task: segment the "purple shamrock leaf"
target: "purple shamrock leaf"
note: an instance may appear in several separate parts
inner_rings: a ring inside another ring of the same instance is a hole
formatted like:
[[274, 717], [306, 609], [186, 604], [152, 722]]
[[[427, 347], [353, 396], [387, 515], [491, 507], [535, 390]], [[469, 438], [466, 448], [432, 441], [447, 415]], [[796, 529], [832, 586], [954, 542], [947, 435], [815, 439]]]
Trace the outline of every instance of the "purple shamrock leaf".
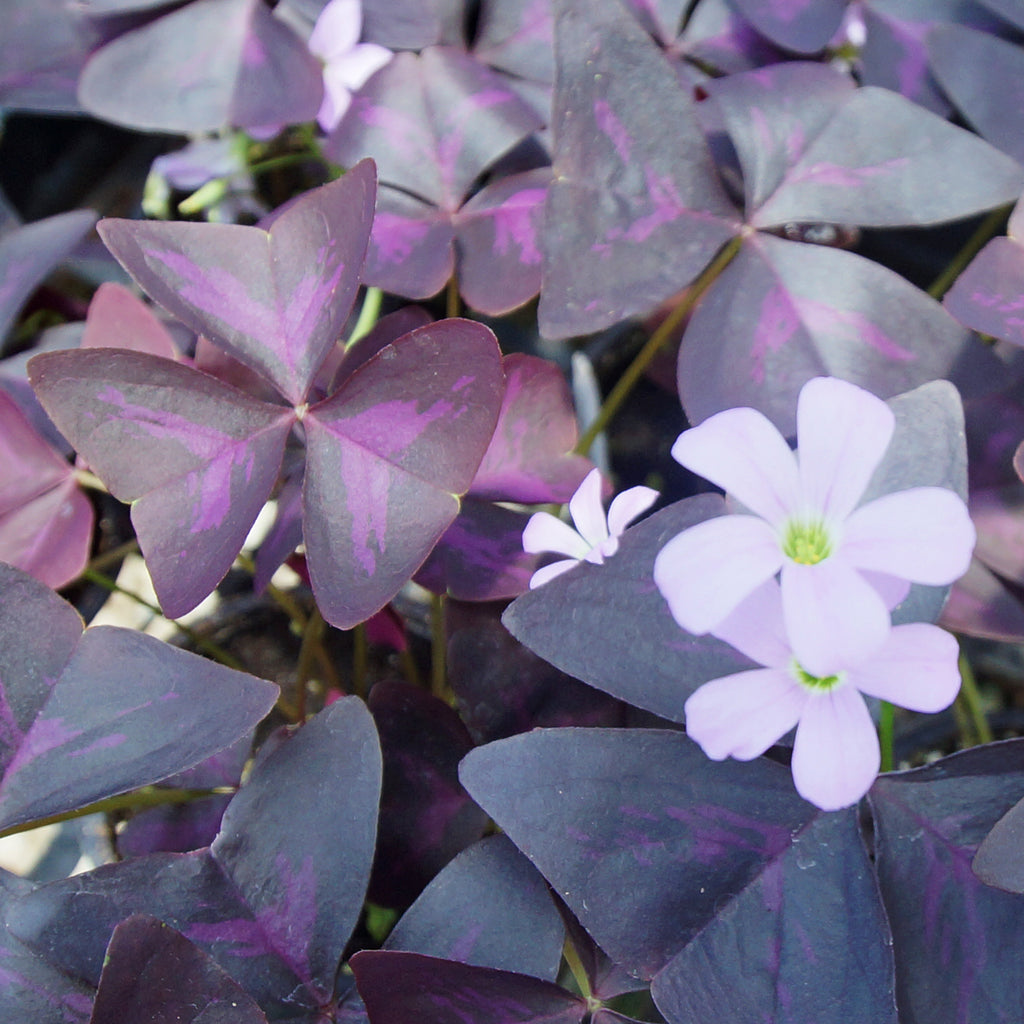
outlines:
[[493, 183], [463, 206], [480, 173], [542, 124], [541, 120], [497, 74], [459, 50], [436, 47], [417, 55], [400, 54], [365, 85], [325, 147], [326, 154], [348, 165], [363, 156], [374, 156], [382, 183], [364, 281], [418, 299], [435, 293], [452, 273], [455, 248], [468, 275], [467, 301], [489, 313], [505, 312], [530, 298], [539, 289], [540, 253], [535, 240], [547, 175], [532, 171]]
[[555, 30], [560, 72], [554, 102], [554, 178], [546, 204], [543, 237], [543, 285], [539, 310], [541, 331], [547, 338], [587, 333], [635, 314], [650, 310], [696, 276], [725, 241], [739, 230], [739, 218], [722, 188], [688, 94], [682, 88], [672, 67], [637, 21], [614, 0], [593, 0], [584, 7], [565, 0], [557, 0]]
[[4, 768], [0, 787], [0, 829], [73, 810], [106, 797], [155, 782], [199, 763], [252, 729], [274, 704], [276, 686], [168, 646], [143, 634], [113, 627], [95, 627], [82, 634], [78, 615], [42, 585], [9, 567], [3, 567], [4, 585], [0, 621], [7, 653], [0, 716], [0, 763]]
[[320, 65], [300, 38], [259, 0], [197, 0], [120, 35], [103, 46], [86, 65], [79, 81], [79, 101], [88, 112], [111, 121], [147, 130], [190, 133], [219, 130], [227, 126], [262, 127], [314, 119], [323, 96]]
[[813, 54], [823, 49], [839, 28], [847, 5], [847, 0], [731, 0], [736, 8], [760, 33], [783, 48], [804, 54]]
[[341, 334], [355, 298], [366, 241], [373, 215], [374, 173], [372, 162], [364, 162], [337, 181], [305, 195], [276, 217], [269, 231], [243, 226], [105, 220], [100, 230], [104, 241], [149, 295], [198, 334], [203, 334], [267, 378], [294, 404], [304, 402], [317, 370]]
[[970, 749], [916, 770], [881, 776], [868, 796], [873, 815], [878, 880], [891, 929], [896, 967], [896, 993], [902, 1021], [953, 1024], [959, 1021], [992, 1022], [1017, 1020], [1024, 1006], [1024, 939], [1020, 929], [1021, 897], [984, 885], [972, 872], [971, 863], [984, 837], [1017, 800], [1024, 784], [1024, 743], [1016, 740]]
[[[653, 980], [650, 993], [667, 1021], [682, 1024], [701, 1020], [758, 1021], [765, 1007], [773, 1007], [775, 1021], [844, 1024], [853, 1020], [892, 1024], [898, 1021], [894, 994], [895, 982], [891, 939], [872, 866], [854, 812], [826, 815], [811, 823], [777, 861], [767, 867], [756, 881], [736, 896]], [[841, 972], [821, 971], [821, 965], [840, 949], [845, 969]]]
[[63, 587], [80, 574], [88, 560], [93, 531], [94, 515], [91, 503], [78, 486], [71, 466], [35, 429], [13, 399], [0, 390], [0, 560], [26, 571], [53, 588]]
[[15, 228], [0, 237], [0, 342], [14, 323], [23, 303], [61, 260], [65, 258], [95, 224], [96, 214], [83, 210], [61, 214], [30, 224]]
[[964, 116], [981, 136], [1019, 161], [1024, 161], [1024, 149], [1019, 130], [1019, 112], [1024, 101], [1024, 51], [1017, 44], [962, 25], [949, 24], [934, 27], [927, 37], [927, 47], [932, 69], [941, 86]]
[[322, 612], [330, 622], [347, 629], [379, 609], [420, 566], [460, 509], [458, 496], [468, 489], [494, 429], [503, 391], [500, 355], [491, 331], [476, 322], [454, 319], [416, 329], [358, 368], [334, 394], [306, 414], [307, 464], [304, 488], [304, 534], [311, 578]]
[[[239, 892], [279, 957], [325, 1002], [334, 992], [340, 958], [362, 908], [373, 856], [381, 781], [381, 754], [372, 719], [362, 702], [348, 697], [331, 705], [256, 763], [247, 784], [236, 795], [225, 814], [222, 829], [211, 848], [212, 855]], [[297, 802], [295, 794], [306, 791], [308, 798]], [[310, 779], [321, 779], [310, 791]]]
[[518, 974], [405, 952], [364, 950], [353, 957], [351, 963], [359, 991], [375, 1024], [399, 1024], [413, 1020], [424, 1020], [436, 1024], [580, 1024], [588, 1009], [585, 1001], [554, 984], [525, 974]]
[[155, 918], [145, 915], [132, 915], [115, 928], [107, 952], [89, 1024], [202, 1024], [214, 1020], [219, 1024], [266, 1024], [266, 1017], [249, 995], [214, 961], [173, 928]]
[[480, 966], [523, 973], [554, 982], [558, 972], [565, 933], [544, 879], [504, 836], [489, 836], [460, 853], [430, 882], [413, 905], [400, 918], [384, 944], [386, 949], [421, 953]]
[[[132, 518], [163, 609], [172, 617], [183, 615], [213, 590], [227, 572], [276, 481], [286, 440], [294, 422], [293, 410], [263, 403], [182, 364], [137, 352], [91, 349], [43, 354], [32, 360], [32, 385], [60, 429], [120, 500], [132, 502]], [[148, 454], [142, 459], [136, 454], [140, 444]]]
[[601, 947], [630, 973], [651, 978], [722, 911], [722, 904], [743, 891], [786, 852], [816, 812], [793, 792], [786, 768], [764, 758], [747, 764], [711, 762], [681, 733], [655, 729], [539, 729], [477, 748], [464, 759], [460, 770], [463, 784], [516, 845], [533, 862]]

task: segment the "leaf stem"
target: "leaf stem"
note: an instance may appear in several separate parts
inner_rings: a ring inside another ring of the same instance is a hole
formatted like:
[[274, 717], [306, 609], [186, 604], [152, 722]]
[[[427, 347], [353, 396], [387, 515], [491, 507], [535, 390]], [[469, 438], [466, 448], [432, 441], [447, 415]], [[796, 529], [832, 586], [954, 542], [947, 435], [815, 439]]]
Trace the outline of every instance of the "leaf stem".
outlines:
[[694, 308], [701, 297], [737, 254], [742, 244], [742, 236], [736, 236], [727, 243], [687, 290], [680, 302], [653, 333], [613, 387], [594, 420], [580, 438], [574, 450], [578, 454], [586, 454], [599, 434], [606, 429], [659, 351]]
[[567, 937], [563, 946], [563, 957], [580, 991], [581, 996], [588, 1001], [593, 997], [589, 979], [573, 942]]
[[347, 348], [369, 333], [379, 319], [383, 295], [381, 289], [374, 287], [367, 287], [365, 293], [357, 322], [351, 334], [346, 343]]
[[451, 318], [460, 316], [461, 312], [461, 306], [457, 276], [454, 271], [448, 282], [446, 292], [446, 317]]
[[312, 676], [313, 662], [318, 650], [323, 648], [321, 643], [324, 632], [325, 622], [319, 608], [315, 606], [308, 617], [303, 631], [296, 672], [296, 718], [299, 723], [305, 722], [307, 710], [307, 685]]
[[[175, 619], [167, 619], [198, 648], [213, 659], [231, 668], [244, 671], [244, 667], [240, 661], [217, 644], [204, 637], [191, 627]], [[123, 587], [108, 576], [90, 567], [86, 567], [81, 577], [106, 589], [112, 593], [122, 594], [156, 615], [166, 618], [161, 608], [135, 593]]]
[[235, 787], [225, 786], [206, 789], [182, 789], [157, 787], [153, 786], [107, 798], [74, 810], [53, 815], [16, 825], [0, 831], [0, 838], [23, 833], [51, 824], [56, 824], [97, 813], [110, 813], [124, 810], [139, 811], [167, 804], [180, 804], [216, 795], [230, 795], [236, 792]]
[[957, 700], [965, 710], [973, 729], [978, 745], [992, 742], [993, 734], [985, 714], [983, 704], [974, 673], [966, 656], [962, 652], [959, 658], [959, 668], [962, 682], [960, 691]]
[[928, 295], [937, 300], [941, 299], [964, 269], [987, 242], [991, 239], [1004, 223], [1012, 206], [1007, 204], [994, 209], [988, 214], [962, 248], [927, 290]]
[[893, 771], [894, 766], [894, 706], [889, 702], [883, 700], [880, 705], [879, 736], [881, 755], [881, 762], [880, 771], [885, 772]]

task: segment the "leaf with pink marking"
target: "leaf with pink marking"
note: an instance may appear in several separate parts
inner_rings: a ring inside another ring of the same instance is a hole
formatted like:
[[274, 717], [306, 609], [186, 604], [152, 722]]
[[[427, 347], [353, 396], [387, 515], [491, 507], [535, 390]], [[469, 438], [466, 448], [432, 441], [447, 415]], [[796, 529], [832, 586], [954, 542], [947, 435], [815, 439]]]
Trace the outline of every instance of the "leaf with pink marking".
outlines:
[[256, 127], [313, 120], [323, 96], [321, 67], [296, 33], [259, 0], [198, 0], [115, 37], [92, 57], [79, 79], [79, 99], [85, 109], [103, 119], [141, 129], [196, 134], [229, 126]]
[[541, 120], [498, 75], [463, 52], [447, 47], [431, 47], [420, 54], [400, 53], [369, 80], [355, 97], [346, 115], [324, 145], [325, 156], [349, 166], [367, 155], [375, 158], [381, 183], [400, 188], [452, 214], [460, 207], [480, 174], [522, 139], [541, 126]]
[[292, 404], [304, 402], [316, 372], [341, 334], [354, 302], [373, 215], [375, 189], [373, 164], [365, 161], [334, 182], [303, 195], [275, 219], [269, 231], [247, 226], [105, 220], [99, 229], [106, 244], [149, 295], [198, 334], [205, 335], [272, 382]]
[[[40, 609], [53, 602], [39, 585], [8, 568], [0, 621], [5, 634], [20, 628], [24, 633], [9, 638], [11, 668], [4, 673], [0, 759], [4, 765], [0, 791], [0, 829], [71, 811], [107, 797], [155, 782], [200, 763], [251, 730], [272, 707], [278, 689], [272, 684], [216, 664], [131, 630], [100, 626], [80, 634], [81, 624], [66, 605], [58, 609], [58, 643], [43, 647], [47, 661], [38, 666], [22, 652], [43, 627], [52, 633], [55, 622], [38, 619]], [[25, 609], [15, 602], [27, 599], [37, 618], [30, 628], [23, 620]]]
[[1008, 341], [1024, 347], [1024, 247], [1018, 239], [1011, 237], [999, 237], [989, 241], [959, 276], [943, 301], [945, 308], [961, 323], [975, 331]]
[[724, 409], [745, 405], [759, 409], [787, 435], [794, 433], [796, 400], [801, 385], [823, 372], [834, 373], [886, 398], [950, 374], [968, 337], [936, 301], [887, 268], [844, 250], [792, 242], [761, 233], [748, 239], [702, 300], [689, 324], [679, 356], [678, 372], [681, 400], [692, 424]]
[[333, 396], [310, 409], [304, 421], [307, 437], [304, 533], [312, 585], [325, 619], [342, 628], [350, 628], [381, 608], [416, 571], [459, 511], [459, 496], [468, 490], [494, 429], [505, 385], [495, 336], [483, 325], [454, 318], [414, 330], [361, 365]]
[[900, 95], [875, 87], [863, 87], [852, 92], [791, 163], [780, 186], [748, 218], [755, 227], [767, 228], [791, 222], [820, 222], [868, 226], [927, 225], [963, 218], [1016, 199], [1024, 187], [1024, 172], [1018, 162], [966, 130], [954, 126]]
[[373, 857], [382, 769], [380, 749], [371, 716], [358, 698], [347, 698], [332, 704], [256, 763], [248, 783], [236, 795], [226, 811], [221, 832], [210, 849], [214, 858], [235, 886], [278, 955], [324, 1003], [333, 995], [340, 958], [361, 911]]
[[78, 486], [71, 466], [35, 429], [17, 404], [6, 392], [0, 390], [0, 560], [27, 571], [51, 587], [59, 588], [76, 578], [84, 568], [88, 559], [95, 516], [91, 503]]
[[541, 168], [500, 179], [487, 186], [469, 200], [454, 217], [456, 250], [461, 293], [469, 305], [489, 315], [500, 315], [522, 305], [540, 290], [542, 257], [540, 242], [544, 204], [551, 175], [549, 168]]
[[560, 72], [554, 103], [554, 178], [547, 197], [542, 235], [543, 283], [539, 311], [541, 333], [550, 338], [591, 332], [635, 314], [648, 312], [696, 276], [724, 242], [739, 230], [738, 217], [720, 184], [690, 98], [667, 59], [631, 14], [612, 0], [594, 0], [586, 5], [556, 0], [555, 36]]
[[192, 609], [225, 576], [277, 478], [287, 436], [294, 422], [294, 411], [258, 401], [184, 365], [138, 352], [93, 349], [42, 354], [31, 361], [30, 375], [36, 392], [52, 419], [120, 500], [133, 502], [132, 518], [164, 612], [174, 618]]

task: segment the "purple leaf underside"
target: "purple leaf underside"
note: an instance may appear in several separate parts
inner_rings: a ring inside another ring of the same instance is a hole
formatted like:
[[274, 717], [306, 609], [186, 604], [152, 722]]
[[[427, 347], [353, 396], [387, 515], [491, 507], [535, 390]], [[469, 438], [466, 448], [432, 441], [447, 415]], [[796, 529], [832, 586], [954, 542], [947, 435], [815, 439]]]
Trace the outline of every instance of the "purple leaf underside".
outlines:
[[959, 276], [943, 301], [945, 307], [959, 322], [975, 331], [1005, 340], [1019, 346], [1024, 346], [1024, 246], [1014, 238], [1000, 237], [991, 240]]

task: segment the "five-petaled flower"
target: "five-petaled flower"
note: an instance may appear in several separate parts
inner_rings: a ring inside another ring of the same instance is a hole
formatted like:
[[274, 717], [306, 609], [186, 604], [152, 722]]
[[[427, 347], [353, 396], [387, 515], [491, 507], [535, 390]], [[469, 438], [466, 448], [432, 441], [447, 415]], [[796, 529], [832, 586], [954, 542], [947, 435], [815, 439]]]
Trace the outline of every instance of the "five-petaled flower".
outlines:
[[630, 488], [613, 498], [606, 518], [601, 499], [602, 478], [599, 469], [594, 469], [586, 476], [569, 502], [569, 510], [576, 529], [547, 512], [539, 512], [532, 516], [523, 532], [523, 549], [529, 553], [554, 552], [568, 557], [536, 570], [529, 582], [532, 590], [583, 561], [600, 564], [618, 550], [618, 539], [630, 522], [650, 507], [659, 495], [658, 491], [642, 486]]
[[853, 659], [835, 655], [822, 671], [810, 674], [793, 654], [783, 619], [780, 587], [774, 579], [759, 586], [712, 632], [763, 667], [712, 680], [693, 693], [685, 704], [686, 730], [711, 758], [720, 760], [730, 756], [742, 760], [754, 759], [796, 726], [791, 769], [796, 787], [803, 797], [826, 811], [852, 805], [866, 793], [880, 768], [879, 740], [862, 694], [880, 698], [916, 711], [935, 712], [949, 706], [959, 689], [958, 648], [955, 638], [936, 626], [919, 622], [894, 627], [880, 646]]
[[885, 402], [855, 385], [833, 378], [814, 378], [803, 387], [798, 400], [796, 453], [766, 417], [750, 407], [725, 410], [679, 436], [671, 452], [677, 461], [721, 487], [747, 511], [709, 519], [677, 535], [658, 553], [653, 577], [679, 626], [696, 635], [713, 631], [754, 589], [781, 572], [781, 598], [787, 636], [800, 665], [815, 678], [829, 677], [835, 665], [856, 664], [883, 645], [890, 633], [889, 610], [905, 596], [908, 582], [946, 586], [966, 572], [976, 536], [964, 502], [953, 491], [938, 487], [919, 487], [888, 494], [857, 507], [891, 440], [895, 419]]

